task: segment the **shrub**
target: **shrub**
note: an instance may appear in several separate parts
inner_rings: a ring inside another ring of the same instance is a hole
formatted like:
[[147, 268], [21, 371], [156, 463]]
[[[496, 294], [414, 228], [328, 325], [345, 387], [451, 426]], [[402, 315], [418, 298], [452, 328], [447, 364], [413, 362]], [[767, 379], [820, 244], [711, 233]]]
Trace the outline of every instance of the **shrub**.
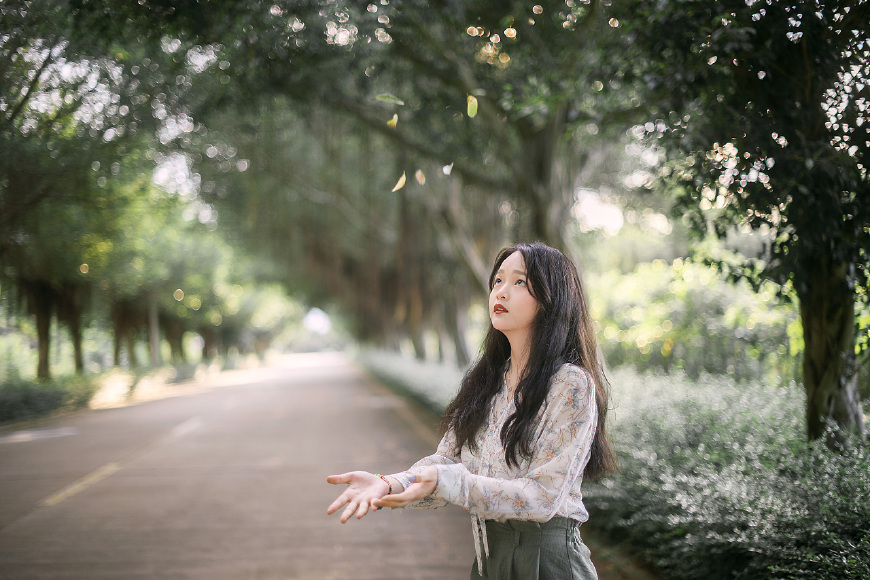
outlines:
[[72, 375], [58, 379], [60, 387], [64, 390], [65, 395], [60, 407], [67, 409], [75, 409], [87, 407], [91, 399], [99, 388], [98, 375], [90, 375], [86, 376], [76, 375]]
[[24, 379], [13, 374], [4, 383], [0, 384], [0, 423], [34, 418], [45, 415], [59, 409], [72, 409], [86, 406], [96, 390], [96, 381], [90, 377], [71, 377], [49, 382], [43, 382]]
[[837, 456], [821, 445], [809, 445], [804, 441], [803, 396], [796, 384], [774, 387], [756, 383], [740, 385], [726, 377], [703, 376], [694, 384], [681, 376], [641, 375], [621, 368], [611, 376], [618, 405], [612, 412], [609, 431], [619, 452], [621, 472], [603, 483], [587, 486], [587, 497], [594, 524], [638, 550], [642, 557], [671, 577], [688, 579], [763, 578], [867, 578], [870, 533], [870, 463], [866, 447], [859, 444]]
[[399, 354], [373, 350], [367, 350], [359, 352], [359, 360], [374, 376], [410, 396], [432, 412], [440, 415], [455, 395], [458, 389], [463, 373], [460, 369], [436, 363], [419, 361], [415, 359], [407, 359]]

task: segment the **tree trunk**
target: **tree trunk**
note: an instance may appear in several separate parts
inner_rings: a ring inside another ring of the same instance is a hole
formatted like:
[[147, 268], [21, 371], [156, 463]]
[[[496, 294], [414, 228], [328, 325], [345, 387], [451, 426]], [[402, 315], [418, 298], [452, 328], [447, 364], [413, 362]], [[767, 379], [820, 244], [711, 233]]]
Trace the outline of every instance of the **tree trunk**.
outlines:
[[[420, 261], [419, 241], [422, 235], [420, 224], [406, 189], [402, 188], [397, 192], [399, 207], [399, 238], [397, 246], [397, 269], [399, 281], [396, 320], [401, 325], [412, 344], [416, 359], [425, 360], [426, 356], [423, 328], [424, 320], [424, 303], [420, 281]], [[398, 165], [401, 170], [403, 158]]]
[[[156, 297], [152, 291], [148, 296], [148, 319], [149, 339], [151, 362], [152, 368], [157, 368], [161, 366], [159, 328], [158, 313]], [[180, 354], [183, 361], [183, 353]]]
[[460, 289], [456, 287], [457, 282], [454, 279], [451, 291], [446, 295], [444, 303], [444, 321], [448, 334], [453, 342], [457, 366], [464, 369], [470, 362], [469, 350], [465, 336], [463, 319], [464, 313], [460, 307], [458, 297]]
[[[158, 325], [162, 326], [164, 335], [170, 348], [170, 357], [172, 363], [177, 364], [186, 362], [186, 354], [184, 348], [184, 339], [185, 327], [181, 320], [172, 318], [168, 316], [158, 317]], [[155, 341], [152, 336], [151, 342], [152, 344], [152, 352], [156, 344], [159, 349], [159, 338]], [[158, 357], [158, 366], [161, 360]]]
[[116, 326], [113, 335], [113, 363], [115, 367], [120, 367], [121, 363], [120, 357], [121, 349], [121, 343], [122, 337]]
[[846, 277], [847, 264], [833, 264], [829, 256], [815, 259], [812, 277], [800, 292], [801, 314], [805, 345], [803, 364], [803, 375], [807, 398], [807, 433], [810, 440], [824, 436], [827, 421], [831, 421], [840, 430], [826, 441], [829, 447], [836, 448], [842, 445], [848, 434], [864, 435], [864, 428], [858, 385], [858, 367], [856, 363], [854, 330], [855, 320], [854, 298]]
[[66, 325], [69, 331], [74, 350], [74, 362], [76, 374], [84, 374], [84, 361], [82, 345], [81, 324], [84, 309], [84, 305], [89, 289], [87, 285], [72, 283], [65, 283], [55, 292], [56, 298], [56, 318], [58, 322]]
[[80, 318], [79, 316], [74, 316], [67, 321], [73, 345], [74, 351], [74, 358], [75, 372], [80, 375], [84, 374], [84, 368], [82, 342]]
[[121, 367], [121, 350], [125, 332], [125, 322], [122, 304], [118, 302], [113, 302], [110, 309], [113, 332], [113, 358], [114, 366]]
[[523, 146], [521, 150], [522, 157], [514, 163], [518, 186], [517, 193], [529, 206], [531, 213], [530, 218], [525, 225], [525, 229], [532, 238], [557, 248], [564, 250], [566, 246], [564, 234], [573, 199], [573, 191], [567, 191], [571, 188], [562, 161], [566, 107], [564, 103], [557, 106], [548, 118], [545, 125], [540, 128], [521, 127]]
[[451, 180], [446, 203], [441, 215], [443, 221], [445, 225], [445, 230], [456, 249], [458, 255], [462, 260], [473, 279], [477, 281], [481, 290], [488, 294], [488, 281], [490, 270], [487, 263], [474, 243], [473, 234], [467, 223], [461, 201], [462, 195], [462, 184], [459, 178]]
[[37, 378], [43, 380], [51, 379], [50, 368], [50, 331], [53, 302], [50, 289], [44, 284], [36, 283], [31, 286], [29, 294], [31, 311], [35, 315], [36, 321], [38, 341], [38, 355]]
[[125, 337], [129, 360], [130, 368], [133, 369], [137, 369], [139, 365], [136, 357], [135, 350], [135, 337], [133, 329], [128, 329]]

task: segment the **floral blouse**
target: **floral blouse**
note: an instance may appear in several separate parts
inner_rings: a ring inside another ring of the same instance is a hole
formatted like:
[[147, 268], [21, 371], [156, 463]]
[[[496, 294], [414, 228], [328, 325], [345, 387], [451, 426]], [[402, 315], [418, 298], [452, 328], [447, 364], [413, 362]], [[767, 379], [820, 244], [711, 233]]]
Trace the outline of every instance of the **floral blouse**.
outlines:
[[488, 556], [488, 548], [483, 520], [529, 520], [543, 522], [557, 516], [586, 521], [589, 515], [582, 502], [581, 484], [583, 471], [589, 459], [597, 422], [597, 411], [594, 383], [586, 370], [572, 364], [563, 364], [551, 379], [550, 390], [539, 414], [532, 459], [521, 461], [519, 466], [507, 466], [500, 437], [501, 428], [516, 406], [504, 386], [495, 397], [485, 423], [476, 438], [477, 450], [473, 452], [465, 445], [458, 456], [454, 453], [454, 434], [448, 431], [438, 446], [436, 453], [420, 460], [405, 472], [392, 474], [407, 488], [410, 476], [429, 466], [435, 466], [438, 472], [436, 492], [411, 507], [440, 507], [450, 503], [460, 505], [471, 513], [479, 566], [482, 570], [481, 546]]

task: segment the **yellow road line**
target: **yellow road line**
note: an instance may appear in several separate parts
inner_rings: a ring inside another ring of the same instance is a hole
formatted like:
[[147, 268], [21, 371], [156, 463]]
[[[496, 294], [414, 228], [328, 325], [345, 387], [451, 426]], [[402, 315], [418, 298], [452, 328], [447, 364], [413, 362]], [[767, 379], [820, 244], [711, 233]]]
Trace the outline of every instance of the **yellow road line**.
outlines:
[[105, 465], [73, 483], [42, 501], [41, 506], [47, 507], [56, 505], [82, 491], [88, 487], [110, 476], [121, 469], [121, 464], [112, 462]]

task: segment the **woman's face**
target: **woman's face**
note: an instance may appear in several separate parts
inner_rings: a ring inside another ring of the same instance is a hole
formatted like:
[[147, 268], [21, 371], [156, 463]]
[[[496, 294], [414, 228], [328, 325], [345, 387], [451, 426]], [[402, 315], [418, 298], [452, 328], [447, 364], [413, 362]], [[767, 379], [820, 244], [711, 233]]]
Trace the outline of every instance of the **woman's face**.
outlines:
[[528, 284], [524, 260], [521, 252], [515, 251], [502, 262], [493, 280], [493, 286], [489, 298], [489, 312], [493, 327], [505, 334], [510, 340], [514, 337], [522, 338], [529, 333], [539, 307], [538, 303], [532, 295]]

